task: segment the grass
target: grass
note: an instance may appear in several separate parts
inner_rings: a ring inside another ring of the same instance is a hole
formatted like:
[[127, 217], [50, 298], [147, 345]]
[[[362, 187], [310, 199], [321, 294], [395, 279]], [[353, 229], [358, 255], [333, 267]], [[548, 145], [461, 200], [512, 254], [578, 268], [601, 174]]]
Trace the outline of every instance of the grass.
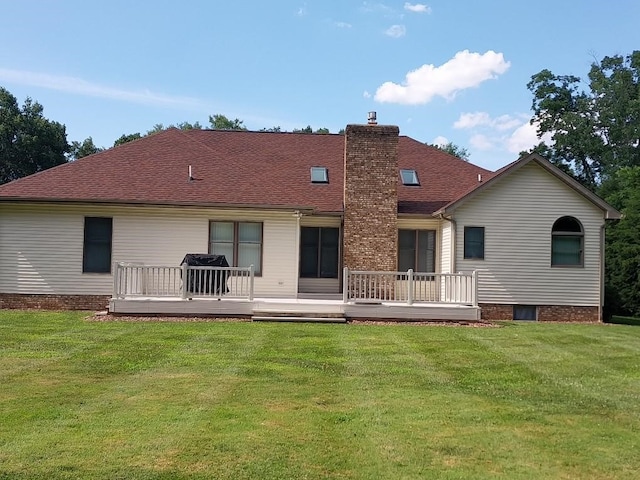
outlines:
[[523, 323], [494, 328], [238, 323], [173, 323], [87, 322], [80, 313], [2, 311], [0, 315], [0, 479], [255, 479], [412, 479], [417, 478], [602, 479], [634, 478], [640, 470], [640, 329], [628, 326]]
[[626, 325], [633, 325], [640, 326], [640, 318], [634, 317], [623, 316], [619, 316], [613, 315], [608, 321], [608, 323]]

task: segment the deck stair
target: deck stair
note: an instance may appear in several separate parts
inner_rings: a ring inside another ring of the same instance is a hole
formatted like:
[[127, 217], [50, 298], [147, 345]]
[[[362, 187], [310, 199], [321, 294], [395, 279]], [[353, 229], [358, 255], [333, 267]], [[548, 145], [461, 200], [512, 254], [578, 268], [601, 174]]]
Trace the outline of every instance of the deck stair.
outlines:
[[284, 322], [317, 323], [346, 323], [347, 321], [343, 314], [339, 313], [329, 313], [325, 312], [321, 313], [316, 313], [308, 312], [302, 313], [298, 312], [292, 313], [269, 311], [254, 311], [252, 317], [252, 321], [267, 322]]

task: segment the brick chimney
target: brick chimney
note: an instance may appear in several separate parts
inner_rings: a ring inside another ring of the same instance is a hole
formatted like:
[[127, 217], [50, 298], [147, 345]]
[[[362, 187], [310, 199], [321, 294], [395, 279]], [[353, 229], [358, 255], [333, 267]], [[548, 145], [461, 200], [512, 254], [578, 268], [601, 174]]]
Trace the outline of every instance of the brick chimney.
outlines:
[[392, 271], [397, 270], [397, 242], [398, 236], [397, 221], [398, 145], [399, 127], [376, 125], [375, 117], [366, 125], [348, 125], [345, 130], [344, 185], [343, 265], [353, 270]]

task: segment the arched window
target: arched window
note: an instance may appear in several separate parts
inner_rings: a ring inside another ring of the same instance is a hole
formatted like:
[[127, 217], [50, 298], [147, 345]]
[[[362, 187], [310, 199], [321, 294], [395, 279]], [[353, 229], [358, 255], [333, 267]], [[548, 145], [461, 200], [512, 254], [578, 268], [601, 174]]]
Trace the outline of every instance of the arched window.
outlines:
[[584, 262], [584, 231], [582, 225], [576, 218], [568, 216], [564, 216], [555, 221], [552, 228], [552, 245], [551, 266], [583, 266]]

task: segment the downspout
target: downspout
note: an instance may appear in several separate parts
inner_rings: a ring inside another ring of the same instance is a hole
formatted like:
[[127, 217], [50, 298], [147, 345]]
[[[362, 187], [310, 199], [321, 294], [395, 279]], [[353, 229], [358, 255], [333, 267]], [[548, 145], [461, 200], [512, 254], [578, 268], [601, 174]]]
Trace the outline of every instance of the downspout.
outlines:
[[295, 283], [294, 281], [296, 299], [298, 297], [299, 291], [299, 285], [300, 269], [299, 265], [300, 261], [300, 251], [301, 219], [304, 214], [297, 210], [293, 213], [296, 218], [296, 228], [295, 251], [296, 258], [295, 265]]
[[598, 317], [600, 322], [603, 322], [603, 309], [605, 293], [605, 227], [606, 225], [604, 221], [600, 229], [600, 257], [599, 266], [600, 288], [600, 299], [598, 307]]

